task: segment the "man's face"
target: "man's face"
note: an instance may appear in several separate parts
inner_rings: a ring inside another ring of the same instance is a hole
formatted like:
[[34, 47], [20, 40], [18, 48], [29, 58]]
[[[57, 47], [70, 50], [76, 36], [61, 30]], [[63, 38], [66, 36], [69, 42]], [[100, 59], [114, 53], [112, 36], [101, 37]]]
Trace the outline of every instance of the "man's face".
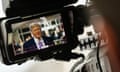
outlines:
[[39, 25], [34, 25], [33, 27], [32, 25], [31, 31], [34, 37], [38, 39], [42, 38], [41, 37], [41, 29]]

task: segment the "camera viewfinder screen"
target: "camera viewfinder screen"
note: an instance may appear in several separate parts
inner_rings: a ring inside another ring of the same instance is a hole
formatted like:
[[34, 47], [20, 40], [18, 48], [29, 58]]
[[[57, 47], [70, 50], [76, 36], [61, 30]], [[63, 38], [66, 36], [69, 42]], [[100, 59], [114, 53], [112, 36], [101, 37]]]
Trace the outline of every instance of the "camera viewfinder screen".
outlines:
[[18, 55], [22, 54], [36, 51], [52, 47], [53, 46], [55, 46], [65, 44], [67, 43], [66, 36], [64, 28], [62, 19], [61, 14], [57, 13], [59, 14], [50, 15], [48, 16], [44, 16], [29, 20], [18, 22], [11, 25], [12, 29], [12, 32], [10, 33], [8, 33], [8, 45], [12, 45], [13, 51], [15, 56]]

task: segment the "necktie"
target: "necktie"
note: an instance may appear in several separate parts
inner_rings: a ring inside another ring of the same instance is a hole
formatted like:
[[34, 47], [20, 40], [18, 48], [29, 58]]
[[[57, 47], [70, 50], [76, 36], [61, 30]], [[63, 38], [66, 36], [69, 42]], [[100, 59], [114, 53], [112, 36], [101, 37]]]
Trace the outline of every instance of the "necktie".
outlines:
[[42, 49], [40, 48], [44, 45], [43, 44], [40, 40], [38, 44], [39, 45], [39, 49]]

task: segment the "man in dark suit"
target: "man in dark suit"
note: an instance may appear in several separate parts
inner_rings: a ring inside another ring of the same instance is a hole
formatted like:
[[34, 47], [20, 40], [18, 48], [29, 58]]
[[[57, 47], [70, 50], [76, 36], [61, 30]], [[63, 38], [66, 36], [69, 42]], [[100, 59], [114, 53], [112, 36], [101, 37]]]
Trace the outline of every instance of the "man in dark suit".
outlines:
[[27, 52], [38, 50], [43, 49], [49, 46], [54, 44], [52, 39], [48, 37], [42, 37], [41, 28], [39, 24], [35, 23], [34, 24], [30, 24], [30, 29], [32, 37], [32, 38], [23, 44], [24, 51]]

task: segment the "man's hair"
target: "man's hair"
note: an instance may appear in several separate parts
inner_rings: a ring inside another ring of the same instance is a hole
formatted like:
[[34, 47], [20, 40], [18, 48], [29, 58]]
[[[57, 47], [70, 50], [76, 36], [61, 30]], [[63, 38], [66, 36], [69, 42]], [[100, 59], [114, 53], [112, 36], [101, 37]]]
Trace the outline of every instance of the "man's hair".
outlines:
[[117, 39], [119, 39], [118, 41], [120, 41], [120, 8], [119, 9], [120, 5], [119, 2], [120, 4], [120, 0], [91, 0], [95, 3], [93, 4], [97, 6], [96, 7], [100, 10], [98, 11], [101, 11], [102, 15], [105, 19], [106, 21], [107, 19], [108, 24], [106, 25], [110, 24], [108, 25], [111, 26], [114, 31], [115, 34], [116, 32]]
[[31, 31], [33, 27], [37, 26], [41, 28], [40, 25], [40, 23], [38, 22], [33, 22], [35, 23], [31, 23], [29, 26], [29, 27]]

